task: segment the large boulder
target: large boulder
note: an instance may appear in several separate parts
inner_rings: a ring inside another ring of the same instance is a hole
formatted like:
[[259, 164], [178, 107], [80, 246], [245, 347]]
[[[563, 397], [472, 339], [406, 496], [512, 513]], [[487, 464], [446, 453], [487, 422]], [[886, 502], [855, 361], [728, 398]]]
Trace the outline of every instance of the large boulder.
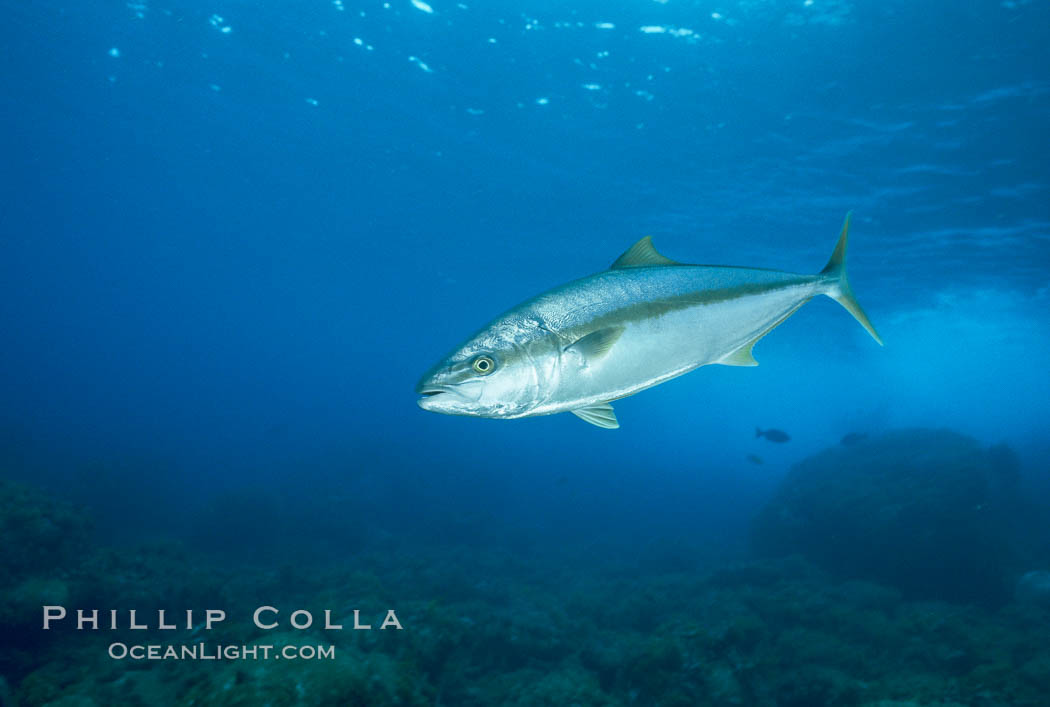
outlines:
[[68, 503], [53, 498], [40, 490], [18, 483], [0, 480], [0, 537], [2, 544], [0, 555], [0, 586], [7, 587], [28, 576], [43, 574], [52, 574], [77, 562], [86, 548], [90, 530], [90, 521], [81, 510]]
[[[48, 604], [62, 604], [70, 599], [68, 575], [78, 565], [86, 550], [91, 528], [88, 518], [77, 508], [26, 485], [0, 480], [0, 674], [16, 679], [38, 659], [38, 653], [51, 637], [40, 629], [40, 606]], [[13, 703], [4, 701], [5, 688], [0, 684], [0, 707]]]
[[1033, 570], [1024, 574], [1018, 579], [1015, 589], [1015, 597], [1020, 603], [1036, 604], [1050, 607], [1050, 571], [1042, 570]]
[[1009, 598], [1011, 592], [1013, 551], [1011, 517], [1020, 506], [1017, 461], [1000, 446], [986, 451], [976, 440], [949, 430], [900, 430], [847, 447], [837, 446], [804, 460], [791, 469], [772, 500], [755, 519], [752, 529], [753, 549], [764, 555], [800, 554], [840, 576], [862, 578], [890, 585], [913, 597], [997, 604]]

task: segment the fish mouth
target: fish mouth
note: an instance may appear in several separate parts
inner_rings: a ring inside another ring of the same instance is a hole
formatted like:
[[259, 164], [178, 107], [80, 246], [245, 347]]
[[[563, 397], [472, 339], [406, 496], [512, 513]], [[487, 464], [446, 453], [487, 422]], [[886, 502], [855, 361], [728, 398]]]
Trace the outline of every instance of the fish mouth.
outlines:
[[427, 382], [418, 384], [416, 388], [416, 392], [425, 399], [448, 393], [455, 393], [454, 386]]
[[473, 414], [469, 411], [476, 405], [481, 394], [481, 388], [469, 382], [461, 383], [439, 383], [427, 380], [417, 385], [416, 391], [420, 396], [417, 400], [418, 406], [425, 410], [450, 414]]
[[434, 410], [438, 404], [460, 397], [452, 387], [439, 385], [428, 384], [418, 386], [417, 391], [420, 397], [417, 401], [418, 406], [426, 410]]

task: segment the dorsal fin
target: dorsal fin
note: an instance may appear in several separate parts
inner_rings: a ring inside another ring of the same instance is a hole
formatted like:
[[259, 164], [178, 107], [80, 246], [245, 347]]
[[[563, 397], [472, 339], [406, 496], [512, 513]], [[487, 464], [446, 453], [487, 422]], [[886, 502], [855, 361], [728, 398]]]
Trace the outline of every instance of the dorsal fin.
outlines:
[[645, 236], [626, 251], [611, 265], [610, 269], [616, 269], [636, 267], [680, 265], [681, 264], [666, 257], [659, 253], [653, 245], [651, 236]]

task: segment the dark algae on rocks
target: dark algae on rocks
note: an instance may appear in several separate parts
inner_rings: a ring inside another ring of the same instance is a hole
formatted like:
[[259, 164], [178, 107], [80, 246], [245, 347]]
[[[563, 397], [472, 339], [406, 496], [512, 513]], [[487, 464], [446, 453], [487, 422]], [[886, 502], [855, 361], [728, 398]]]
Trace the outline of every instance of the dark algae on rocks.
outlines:
[[1025, 530], [1018, 526], [1026, 507], [1020, 492], [1016, 459], [1003, 447], [983, 448], [976, 440], [949, 430], [900, 430], [845, 446], [832, 447], [793, 466], [776, 494], [753, 522], [752, 541], [757, 552], [768, 555], [800, 554], [838, 576], [867, 579], [898, 588], [908, 597], [1001, 604], [1010, 598], [1016, 577], [1024, 567]]
[[[504, 705], [819, 707], [825, 705], [881, 707], [1042, 706], [1050, 688], [1049, 605], [1038, 601], [960, 603], [961, 596], [931, 597], [940, 584], [906, 585], [892, 572], [877, 580], [845, 577], [888, 561], [838, 566], [833, 553], [811, 554], [805, 544], [776, 547], [792, 556], [717, 563], [704, 569], [639, 572], [628, 564], [586, 557], [589, 549], [565, 547], [556, 555], [514, 554], [499, 546], [393, 545], [380, 538], [362, 542], [352, 566], [340, 561], [302, 562], [289, 572], [230, 556], [205, 567], [179, 542], [80, 549], [75, 539], [52, 547], [65, 564], [61, 579], [54, 579], [33, 560], [13, 554], [5, 557], [4, 608], [26, 605], [18, 635], [5, 631], [1, 656], [9, 703], [34, 707], [79, 707], [175, 705], [373, 706]], [[174, 640], [151, 619], [144, 631], [50, 631], [28, 644], [42, 601], [89, 605], [107, 602], [139, 608], [145, 618], [168, 606], [261, 605], [331, 607], [338, 622], [352, 624], [351, 607], [397, 605], [403, 632], [260, 629], [247, 621], [228, 621], [211, 631], [196, 629], [191, 639], [243, 646], [332, 644], [336, 659], [311, 661], [115, 661], [106, 654], [110, 642], [165, 643]], [[908, 431], [873, 440], [864, 462], [847, 463], [835, 448], [800, 464], [756, 523], [759, 528], [790, 490], [831, 493], [835, 486], [809, 469], [894, 475], [870, 460], [895, 467], [901, 464], [900, 439], [916, 451], [912, 468], [938, 474], [945, 498], [995, 503], [996, 492], [983, 487], [1000, 473], [971, 439], [948, 432]], [[53, 526], [82, 530], [88, 526], [85, 514], [40, 492], [5, 483], [0, 489], [3, 527], [45, 547]], [[959, 501], [933, 507], [941, 523], [968, 519]], [[864, 518], [881, 518], [856, 498], [852, 511]], [[983, 536], [972, 529], [951, 534], [973, 543]], [[913, 525], [911, 530], [941, 542], [933, 529]], [[800, 516], [813, 507], [802, 503], [790, 509]], [[1005, 539], [992, 546], [1004, 552], [1012, 545]]]

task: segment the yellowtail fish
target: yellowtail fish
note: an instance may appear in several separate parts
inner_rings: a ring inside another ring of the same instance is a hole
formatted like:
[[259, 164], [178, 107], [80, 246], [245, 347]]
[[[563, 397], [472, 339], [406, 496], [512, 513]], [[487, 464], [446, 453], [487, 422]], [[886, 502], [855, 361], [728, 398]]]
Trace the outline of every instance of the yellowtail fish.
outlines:
[[568, 412], [602, 428], [619, 427], [611, 402], [634, 394], [708, 364], [754, 366], [753, 345], [812, 298], [823, 294], [841, 303], [881, 346], [881, 339], [853, 295], [846, 276], [846, 254], [850, 217], [848, 213], [836, 246], [825, 268], [814, 276], [746, 267], [681, 264], [658, 253], [647, 235], [616, 259], [609, 269], [547, 291], [497, 317], [424, 374], [416, 387], [422, 409], [446, 414], [509, 419]]

